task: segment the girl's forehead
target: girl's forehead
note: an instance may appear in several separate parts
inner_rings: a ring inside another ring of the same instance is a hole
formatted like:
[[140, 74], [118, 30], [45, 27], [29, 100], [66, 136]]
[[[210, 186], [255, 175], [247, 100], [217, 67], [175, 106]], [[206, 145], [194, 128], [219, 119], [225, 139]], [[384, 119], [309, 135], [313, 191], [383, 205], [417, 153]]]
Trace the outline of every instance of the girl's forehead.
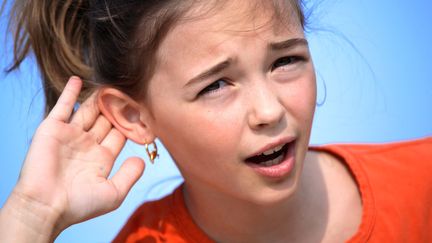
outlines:
[[290, 29], [302, 29], [299, 17], [291, 5], [289, 0], [279, 1], [285, 4], [279, 5], [277, 9], [272, 0], [239, 0], [235, 1], [205, 1], [205, 4], [201, 1], [190, 8], [176, 26], [184, 26], [196, 29], [201, 29], [209, 31], [218, 31], [233, 32], [237, 34], [242, 33], [255, 32], [261, 29], [271, 29], [276, 32], [281, 31], [286, 31]]
[[[193, 47], [193, 49], [204, 46], [210, 46], [237, 37], [242, 37], [259, 38], [264, 40], [273, 39], [278, 36], [285, 39], [290, 35], [294, 37], [299, 37], [303, 36], [303, 30], [299, 20], [293, 10], [286, 15], [282, 16], [273, 8], [264, 4], [251, 6], [250, 2], [262, 2], [264, 1], [229, 1], [224, 5], [212, 8], [209, 10], [201, 6], [193, 8], [173, 27], [161, 44], [159, 52], [160, 56], [164, 56], [165, 51], [170, 52], [169, 49], [177, 51], [180, 44], [183, 48]], [[200, 15], [199, 10], [203, 11]]]

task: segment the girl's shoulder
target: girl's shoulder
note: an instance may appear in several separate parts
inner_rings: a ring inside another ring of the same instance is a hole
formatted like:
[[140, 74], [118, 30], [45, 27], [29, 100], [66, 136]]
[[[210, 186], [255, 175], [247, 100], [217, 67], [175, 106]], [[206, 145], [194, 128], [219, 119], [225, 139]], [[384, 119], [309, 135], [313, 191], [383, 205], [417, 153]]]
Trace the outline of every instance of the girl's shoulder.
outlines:
[[182, 191], [183, 183], [170, 194], [158, 200], [143, 203], [132, 215], [122, 229], [113, 242], [129, 243], [134, 242], [176, 242], [180, 243], [185, 242], [211, 242], [209, 238], [204, 234], [194, 222], [188, 212], [185, 205]]
[[312, 149], [329, 153], [340, 158], [350, 169], [354, 174], [366, 178], [372, 185], [381, 184], [383, 181], [406, 182], [418, 181], [414, 184], [423, 184], [427, 187], [432, 187], [432, 136], [419, 139], [411, 140], [387, 143], [373, 144], [336, 144], [313, 147]]
[[[357, 184], [362, 198], [363, 210], [362, 223], [357, 234], [350, 242], [355, 242], [359, 239], [368, 239], [372, 242], [432, 242], [432, 235], [428, 232], [432, 225], [432, 209], [429, 204], [432, 200], [432, 136], [420, 139], [398, 142], [375, 144], [337, 144], [314, 147], [311, 149], [329, 153], [339, 158], [350, 170]], [[411, 232], [408, 235], [402, 232]]]
[[409, 164], [412, 163], [416, 164], [421, 163], [427, 165], [432, 166], [432, 137], [425, 137], [423, 138], [403, 141], [383, 143], [371, 143], [333, 144], [318, 146], [313, 146], [312, 149], [315, 150], [327, 152], [340, 157], [349, 162], [352, 160], [361, 161], [362, 164], [366, 164], [370, 163], [377, 164], [385, 164], [384, 160], [392, 164], [397, 163]]
[[127, 221], [127, 222], [113, 241], [114, 242], [138, 242], [142, 241], [147, 242], [160, 242], [161, 234], [161, 227], [165, 227], [172, 219], [172, 205], [171, 201], [173, 200], [174, 193], [166, 196], [158, 200], [146, 202], [136, 209]]

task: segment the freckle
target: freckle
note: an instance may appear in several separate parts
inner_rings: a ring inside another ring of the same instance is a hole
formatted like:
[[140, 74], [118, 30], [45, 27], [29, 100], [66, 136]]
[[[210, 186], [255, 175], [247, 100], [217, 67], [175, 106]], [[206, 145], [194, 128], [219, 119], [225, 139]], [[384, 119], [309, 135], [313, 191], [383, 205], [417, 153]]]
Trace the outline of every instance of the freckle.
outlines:
[[104, 167], [102, 166], [100, 166], [99, 169], [100, 171], [104, 171]]

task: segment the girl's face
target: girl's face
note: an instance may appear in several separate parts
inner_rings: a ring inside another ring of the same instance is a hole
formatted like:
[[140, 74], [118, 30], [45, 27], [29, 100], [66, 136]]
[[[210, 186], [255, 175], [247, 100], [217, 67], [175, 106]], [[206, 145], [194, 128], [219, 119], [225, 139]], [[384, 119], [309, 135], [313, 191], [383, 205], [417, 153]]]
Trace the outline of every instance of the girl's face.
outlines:
[[259, 8], [252, 11], [245, 6], [248, 1], [230, 1], [226, 6], [205, 16], [194, 18], [181, 22], [169, 32], [158, 51], [158, 64], [155, 74], [148, 87], [153, 116], [152, 129], [170, 152], [182, 173], [189, 190], [212, 192], [259, 204], [276, 202], [291, 195], [296, 186], [308, 146], [315, 104], [316, 91], [314, 70], [307, 43], [300, 25], [296, 17], [288, 17], [286, 22], [274, 17], [272, 9]]

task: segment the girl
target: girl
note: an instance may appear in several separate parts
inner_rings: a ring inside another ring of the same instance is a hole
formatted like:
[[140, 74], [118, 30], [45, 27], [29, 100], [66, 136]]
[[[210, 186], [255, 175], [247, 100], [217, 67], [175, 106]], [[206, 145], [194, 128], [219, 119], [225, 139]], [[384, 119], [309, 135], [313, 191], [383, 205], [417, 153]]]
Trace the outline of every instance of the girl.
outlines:
[[[35, 134], [18, 182], [0, 214], [0, 242], [52, 242], [58, 234], [71, 225], [108, 212], [119, 206], [144, 169], [143, 160], [130, 157], [112, 178], [108, 178], [114, 161], [127, 139], [146, 145], [151, 161], [158, 153], [153, 141], [157, 138], [167, 147], [186, 181], [174, 193], [160, 200], [142, 205], [133, 215], [114, 241], [121, 242], [338, 242], [346, 241], [359, 242], [432, 242], [432, 236], [428, 231], [432, 225], [431, 199], [432, 180], [428, 175], [432, 168], [431, 139], [376, 146], [352, 145], [309, 147], [309, 138], [316, 100], [315, 74], [307, 42], [303, 32], [305, 21], [299, 1], [262, 1], [258, 0], [220, 1], [55, 1], [16, 1], [14, 10], [17, 16], [16, 61], [12, 68], [17, 68], [32, 47], [43, 75], [48, 114]], [[83, 101], [78, 110], [72, 111], [77, 100]]]

